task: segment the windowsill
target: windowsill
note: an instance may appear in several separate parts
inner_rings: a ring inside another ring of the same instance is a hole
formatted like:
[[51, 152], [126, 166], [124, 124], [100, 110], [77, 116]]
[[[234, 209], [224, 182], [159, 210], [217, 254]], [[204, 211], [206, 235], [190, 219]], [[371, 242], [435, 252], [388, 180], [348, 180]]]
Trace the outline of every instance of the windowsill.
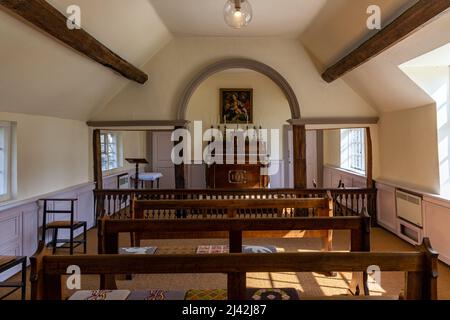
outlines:
[[325, 166], [335, 170], [341, 171], [344, 173], [354, 175], [362, 178], [366, 178], [366, 176], [365, 172], [357, 171], [352, 170], [344, 168], [326, 164]]
[[6, 205], [9, 204], [9, 203], [14, 201], [13, 197], [9, 195], [4, 195], [6, 196], [0, 196], [0, 206]]
[[[112, 177], [117, 176], [124, 173], [132, 171], [134, 172], [135, 171], [135, 167], [130, 167], [125, 166], [105, 171], [102, 171], [104, 177]], [[139, 168], [139, 171], [141, 172], [145, 169], [143, 168]]]

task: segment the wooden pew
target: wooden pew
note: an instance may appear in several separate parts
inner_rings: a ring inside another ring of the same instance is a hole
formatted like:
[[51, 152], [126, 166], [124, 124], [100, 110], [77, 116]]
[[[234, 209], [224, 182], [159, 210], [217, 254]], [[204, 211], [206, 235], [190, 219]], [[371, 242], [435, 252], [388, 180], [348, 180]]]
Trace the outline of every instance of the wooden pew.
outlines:
[[[231, 218], [244, 219], [253, 218], [258, 219], [270, 217], [275, 217], [289, 219], [296, 216], [295, 211], [300, 210], [304, 210], [315, 216], [324, 217], [333, 217], [333, 204], [331, 198], [315, 198], [313, 199], [301, 198], [295, 199], [234, 199], [186, 200], [134, 200], [133, 204], [132, 219], [148, 219], [153, 220], [168, 219], [171, 213], [183, 211], [185, 216], [189, 217], [205, 219], [209, 221], [213, 218]], [[220, 238], [228, 235], [205, 227], [204, 231], [193, 233], [192, 232], [178, 233], [178, 238], [200, 238], [204, 237], [209, 238]], [[331, 231], [325, 229], [318, 231], [310, 231], [308, 237], [318, 237], [322, 238], [323, 244], [323, 248], [327, 250], [331, 250], [332, 235]], [[150, 233], [134, 232], [136, 246], [139, 245], [140, 239], [150, 239], [165, 238], [172, 237], [162, 232], [154, 232]], [[272, 230], [284, 230], [282, 229], [268, 229], [265, 231]], [[255, 235], [247, 233], [247, 237]], [[256, 234], [257, 238], [262, 235]], [[191, 219], [181, 219], [186, 221]], [[267, 236], [266, 232], [263, 236]]]
[[65, 275], [69, 266], [76, 265], [80, 268], [83, 275], [118, 274], [136, 273], [140, 274], [191, 273], [226, 273], [228, 277], [228, 298], [234, 300], [245, 300], [246, 282], [236, 281], [233, 275], [238, 273], [259, 272], [328, 272], [337, 270], [343, 272], [366, 271], [369, 266], [377, 265], [382, 272], [402, 271], [406, 272], [406, 284], [403, 295], [403, 299], [412, 300], [422, 299], [427, 300], [437, 299], [437, 253], [433, 251], [427, 238], [416, 252], [314, 252], [261, 254], [247, 254], [239, 253], [200, 255], [90, 255], [68, 256], [49, 256], [43, 245], [37, 254], [31, 258], [31, 275], [32, 299], [55, 300], [62, 300], [62, 285], [61, 276]]
[[[323, 231], [328, 234], [335, 230], [350, 230], [351, 234], [350, 250], [355, 252], [370, 251], [370, 218], [364, 210], [360, 216], [338, 217], [306, 217], [284, 218], [250, 218], [246, 219], [236, 218], [204, 219], [192, 219], [174, 220], [170, 219], [152, 220], [145, 219], [115, 220], [105, 216], [98, 221], [98, 254], [117, 254], [119, 250], [119, 233], [135, 233], [139, 235], [145, 235], [145, 238], [158, 238], [162, 234], [173, 239], [185, 238], [185, 234], [193, 234], [197, 235], [203, 233], [214, 236], [216, 232], [225, 232], [229, 242], [230, 253], [241, 253], [244, 231], [255, 231], [264, 232], [278, 230], [316, 230]], [[362, 289], [367, 294], [367, 272], [362, 275], [354, 273], [350, 289], [357, 296]], [[115, 287], [114, 277], [108, 276], [102, 276], [102, 287]], [[326, 238], [326, 250], [331, 250], [330, 238]], [[135, 244], [140, 247], [140, 236]], [[244, 275], [234, 275], [238, 278]]]

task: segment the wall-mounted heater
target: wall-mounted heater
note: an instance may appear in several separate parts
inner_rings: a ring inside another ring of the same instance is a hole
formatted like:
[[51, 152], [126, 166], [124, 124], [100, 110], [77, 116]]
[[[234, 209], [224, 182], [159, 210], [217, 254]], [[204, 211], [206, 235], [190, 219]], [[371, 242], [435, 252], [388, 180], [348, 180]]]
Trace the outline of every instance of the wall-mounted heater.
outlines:
[[396, 192], [396, 202], [397, 224], [397, 229], [398, 235], [408, 242], [415, 244], [419, 244], [422, 240], [423, 215], [422, 210], [422, 197], [418, 195], [397, 189]]
[[129, 187], [129, 174], [127, 173], [123, 173], [125, 174], [118, 175], [117, 178], [117, 188], [120, 189], [128, 189]]

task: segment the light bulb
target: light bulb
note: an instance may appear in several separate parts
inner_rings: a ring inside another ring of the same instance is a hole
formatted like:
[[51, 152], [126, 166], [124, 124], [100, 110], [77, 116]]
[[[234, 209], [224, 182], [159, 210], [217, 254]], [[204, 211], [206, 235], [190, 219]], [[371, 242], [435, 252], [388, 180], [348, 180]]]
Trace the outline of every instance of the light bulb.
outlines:
[[226, 23], [230, 26], [237, 29], [241, 28], [249, 24], [252, 19], [252, 8], [248, 0], [242, 0], [238, 1], [234, 0], [228, 0], [225, 5], [224, 10], [224, 18]]

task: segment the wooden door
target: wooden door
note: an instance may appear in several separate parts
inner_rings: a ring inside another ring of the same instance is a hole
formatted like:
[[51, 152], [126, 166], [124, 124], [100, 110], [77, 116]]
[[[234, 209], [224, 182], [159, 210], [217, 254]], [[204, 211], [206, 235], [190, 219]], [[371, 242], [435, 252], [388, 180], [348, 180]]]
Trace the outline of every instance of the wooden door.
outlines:
[[160, 181], [160, 189], [175, 189], [175, 180], [174, 165], [171, 158], [171, 152], [174, 144], [171, 140], [172, 131], [157, 131], [153, 132], [152, 145], [152, 156], [153, 172], [160, 172], [163, 176]]

